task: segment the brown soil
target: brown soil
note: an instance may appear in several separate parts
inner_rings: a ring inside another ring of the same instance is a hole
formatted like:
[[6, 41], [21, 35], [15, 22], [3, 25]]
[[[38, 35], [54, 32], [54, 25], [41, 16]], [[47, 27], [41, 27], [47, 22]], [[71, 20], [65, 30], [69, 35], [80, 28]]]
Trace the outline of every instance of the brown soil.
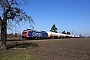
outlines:
[[[82, 38], [78, 39], [80, 38], [76, 38], [74, 39], [57, 39], [43, 40], [26, 40], [18, 41], [19, 42], [19, 43], [26, 42], [38, 42], [38, 47], [35, 47], [35, 48], [31, 50], [32, 54], [34, 54], [35, 58], [38, 60], [90, 60], [90, 39], [86, 38]], [[11, 43], [13, 42], [12, 41], [8, 41], [7, 40], [7, 44]], [[40, 41], [44, 41], [45, 42], [40, 42]], [[17, 41], [13, 41], [14, 42], [18, 42]]]
[[64, 40], [60, 40], [48, 42], [41, 43], [39, 47], [35, 50], [33, 51], [37, 54], [36, 55], [39, 59], [40, 60], [90, 60], [90, 40], [88, 39], [68, 39]]

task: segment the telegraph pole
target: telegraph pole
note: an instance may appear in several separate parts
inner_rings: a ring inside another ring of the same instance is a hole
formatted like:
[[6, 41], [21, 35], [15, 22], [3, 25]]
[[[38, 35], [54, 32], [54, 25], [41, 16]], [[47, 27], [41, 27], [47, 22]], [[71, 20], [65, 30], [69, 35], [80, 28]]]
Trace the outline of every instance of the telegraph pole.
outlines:
[[72, 36], [73, 34], [73, 29], [72, 31]]

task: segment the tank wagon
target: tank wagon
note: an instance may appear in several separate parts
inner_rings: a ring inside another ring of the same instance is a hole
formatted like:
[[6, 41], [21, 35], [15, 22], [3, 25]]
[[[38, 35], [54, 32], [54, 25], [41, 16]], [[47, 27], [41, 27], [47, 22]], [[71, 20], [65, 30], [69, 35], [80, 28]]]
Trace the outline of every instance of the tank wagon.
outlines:
[[52, 32], [47, 32], [48, 34], [48, 38], [72, 38], [74, 36], [72, 35], [64, 34]]
[[51, 32], [47, 32], [48, 34], [48, 38], [60, 38], [61, 34], [59, 33]]
[[[48, 39], [55, 38], [59, 39], [62, 38], [77, 38], [77, 36], [65, 34], [58, 33], [52, 32], [40, 31], [33, 30], [29, 29], [25, 30], [24, 30], [22, 34], [22, 38], [25, 39], [45, 39], [50, 38]], [[79, 39], [79, 36], [78, 37]]]

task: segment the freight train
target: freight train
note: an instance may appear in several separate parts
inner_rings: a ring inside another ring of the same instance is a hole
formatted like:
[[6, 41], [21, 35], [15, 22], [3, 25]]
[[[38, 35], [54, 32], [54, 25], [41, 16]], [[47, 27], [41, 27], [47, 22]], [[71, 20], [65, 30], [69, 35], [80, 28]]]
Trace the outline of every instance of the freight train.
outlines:
[[[33, 30], [31, 29], [26, 29], [28, 30], [24, 30], [22, 33], [22, 38], [25, 39], [48, 39], [55, 38], [53, 39], [57, 38], [55, 39], [66, 38], [73, 38], [77, 36], [72, 35], [64, 34], [52, 32], [40, 31]], [[79, 37], [78, 35], [77, 37]]]

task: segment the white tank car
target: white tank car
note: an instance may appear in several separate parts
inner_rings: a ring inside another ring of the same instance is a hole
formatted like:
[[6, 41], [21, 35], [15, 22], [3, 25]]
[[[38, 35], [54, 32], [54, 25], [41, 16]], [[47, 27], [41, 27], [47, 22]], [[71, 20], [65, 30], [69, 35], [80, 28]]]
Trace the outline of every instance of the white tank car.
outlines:
[[68, 35], [70, 39], [71, 37], [72, 39], [72, 35]]
[[60, 33], [50, 32], [46, 32], [48, 33], [48, 37], [51, 38], [60, 38]]
[[61, 34], [61, 36], [63, 36], [64, 37], [68, 35], [65, 34]]

